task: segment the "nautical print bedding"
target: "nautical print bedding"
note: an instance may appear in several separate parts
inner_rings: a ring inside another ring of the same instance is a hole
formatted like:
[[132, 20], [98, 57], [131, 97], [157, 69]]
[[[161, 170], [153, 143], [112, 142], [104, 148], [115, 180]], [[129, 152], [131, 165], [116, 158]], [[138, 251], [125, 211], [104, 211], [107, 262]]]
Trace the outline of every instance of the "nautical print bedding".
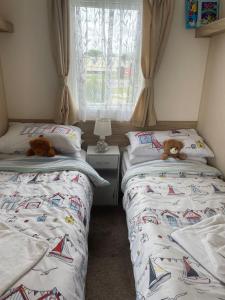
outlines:
[[[104, 184], [105, 182], [87, 163], [77, 161], [70, 159], [70, 169], [68, 166], [68, 158], [64, 164], [61, 156], [61, 163], [54, 159], [55, 165], [55, 171], [51, 160], [44, 158], [30, 160], [30, 166], [26, 158], [14, 161], [14, 166], [15, 172], [12, 172], [12, 164], [8, 166], [11, 171], [6, 171], [7, 167], [7, 160], [0, 161], [0, 221], [27, 235], [47, 242], [49, 247], [43, 259], [17, 282], [13, 287], [0, 297], [1, 300], [18, 299], [25, 299], [29, 300], [38, 299], [60, 299], [77, 300], [84, 299], [84, 292], [88, 253], [87, 244], [87, 238], [89, 226], [90, 211], [92, 203], [92, 188], [88, 176], [97, 184]], [[15, 253], [18, 259], [20, 259], [20, 253]]]
[[[126, 173], [122, 182], [122, 188], [124, 192], [123, 206], [126, 212], [131, 252], [136, 289], [136, 300], [173, 300], [177, 299], [188, 300], [203, 300], [225, 299], [225, 287], [209, 273], [178, 245], [174, 242], [170, 235], [177, 229], [194, 224], [204, 219], [217, 214], [225, 214], [225, 183], [217, 177], [221, 172], [204, 164], [170, 160], [165, 162], [159, 161], [151, 162], [145, 165], [130, 168]], [[196, 240], [192, 247], [198, 247], [198, 240]]]

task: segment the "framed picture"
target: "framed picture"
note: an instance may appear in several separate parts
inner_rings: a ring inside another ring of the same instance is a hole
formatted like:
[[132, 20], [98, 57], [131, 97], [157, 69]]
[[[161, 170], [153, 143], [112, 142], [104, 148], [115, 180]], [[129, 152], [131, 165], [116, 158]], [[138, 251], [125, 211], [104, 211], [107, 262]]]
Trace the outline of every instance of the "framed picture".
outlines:
[[193, 29], [212, 22], [218, 19], [219, 17], [219, 0], [185, 0], [185, 27], [188, 29]]
[[197, 27], [198, 17], [198, 0], [185, 0], [185, 23], [186, 29], [192, 29]]
[[198, 16], [197, 27], [208, 24], [215, 21], [219, 18], [219, 0], [199, 0], [198, 7]]

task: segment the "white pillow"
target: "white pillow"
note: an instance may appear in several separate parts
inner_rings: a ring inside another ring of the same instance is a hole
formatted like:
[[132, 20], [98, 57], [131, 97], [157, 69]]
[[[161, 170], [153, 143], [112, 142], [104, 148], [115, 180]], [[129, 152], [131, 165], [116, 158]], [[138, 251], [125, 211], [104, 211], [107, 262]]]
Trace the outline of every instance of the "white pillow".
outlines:
[[128, 132], [127, 135], [129, 139], [131, 146], [131, 153], [135, 155], [142, 156], [153, 155], [159, 158], [163, 151], [163, 142], [168, 139], [176, 139], [181, 141], [184, 143], [184, 147], [181, 152], [185, 153], [190, 156], [201, 157], [214, 157], [214, 154], [204, 142], [202, 138], [197, 133], [194, 129], [180, 129], [182, 130], [160, 131], [150, 131]]
[[53, 124], [46, 124], [42, 123], [38, 124], [34, 123], [11, 123], [7, 132], [7, 133], [0, 138], [0, 153], [5, 153], [9, 154], [18, 153], [25, 153], [29, 148], [29, 141], [34, 138], [42, 135], [48, 138], [57, 151], [63, 154], [63, 153], [68, 154], [77, 152], [81, 150], [81, 135], [82, 133], [80, 128], [73, 126], [69, 126]]
[[[160, 159], [160, 155], [159, 154], [155, 155], [135, 155], [131, 153], [131, 146], [128, 146], [127, 148], [128, 156], [129, 160], [132, 165], [145, 162], [156, 160]], [[187, 160], [197, 161], [202, 163], [207, 164], [207, 159], [203, 157], [187, 156]]]

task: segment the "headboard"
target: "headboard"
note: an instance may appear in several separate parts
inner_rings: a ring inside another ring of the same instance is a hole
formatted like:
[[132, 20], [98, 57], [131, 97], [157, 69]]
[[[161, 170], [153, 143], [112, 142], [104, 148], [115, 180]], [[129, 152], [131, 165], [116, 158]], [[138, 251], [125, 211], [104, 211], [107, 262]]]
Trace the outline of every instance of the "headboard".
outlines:
[[[120, 122], [112, 121], [112, 136], [107, 137], [106, 140], [110, 145], [119, 145], [120, 147], [124, 147], [128, 145], [129, 141], [125, 134], [129, 131], [142, 130], [167, 130], [171, 129], [192, 128], [196, 128], [197, 124], [197, 122], [193, 121], [157, 121], [157, 125], [150, 127], [141, 127], [143, 128], [133, 126], [128, 122]], [[82, 122], [78, 123], [78, 125], [82, 130], [85, 134], [81, 137], [85, 142], [83, 145], [84, 149], [86, 149], [87, 145], [95, 145], [97, 141], [98, 137], [93, 134], [94, 128], [94, 121], [85, 121], [87, 122]]]
[[5, 93], [3, 78], [1, 63], [0, 61], [0, 136], [1, 136], [6, 132], [8, 125], [8, 118], [6, 102]]
[[[122, 122], [112, 121], [112, 136], [107, 137], [106, 140], [110, 145], [118, 145], [123, 148], [129, 144], [129, 141], [125, 134], [129, 131], [140, 130], [161, 130], [193, 128], [197, 128], [197, 121], [157, 121], [156, 125], [152, 127], [134, 127], [128, 122]], [[82, 138], [85, 142], [82, 144], [82, 148], [86, 150], [88, 145], [95, 145], [98, 139], [98, 137], [93, 134], [95, 122], [93, 121], [87, 121], [85, 122], [80, 122], [75, 125], [81, 128], [84, 133]], [[54, 121], [50, 119], [49, 120], [45, 119], [8, 119], [13, 122], [34, 123], [54, 123]]]

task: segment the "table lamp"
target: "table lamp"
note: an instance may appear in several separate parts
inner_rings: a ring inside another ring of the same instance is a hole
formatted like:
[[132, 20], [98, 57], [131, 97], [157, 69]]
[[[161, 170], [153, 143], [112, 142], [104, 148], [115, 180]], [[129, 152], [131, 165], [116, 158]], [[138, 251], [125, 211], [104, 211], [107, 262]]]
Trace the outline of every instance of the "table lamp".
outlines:
[[97, 143], [97, 147], [96, 148], [97, 152], [106, 152], [108, 149], [108, 145], [105, 141], [105, 137], [108, 136], [112, 135], [111, 124], [111, 119], [101, 118], [95, 121], [94, 134], [99, 136], [99, 139]]

